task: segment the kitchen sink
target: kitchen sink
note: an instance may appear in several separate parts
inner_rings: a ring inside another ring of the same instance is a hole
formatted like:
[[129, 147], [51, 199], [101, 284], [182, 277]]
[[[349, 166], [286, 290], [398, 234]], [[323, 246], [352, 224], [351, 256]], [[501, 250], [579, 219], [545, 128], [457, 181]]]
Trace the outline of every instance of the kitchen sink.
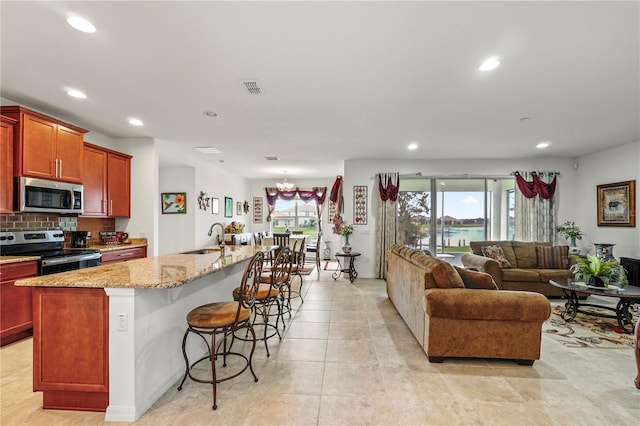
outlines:
[[221, 251], [221, 248], [205, 248], [201, 249], [199, 249], [183, 252], [178, 253], [180, 254], [210, 254]]

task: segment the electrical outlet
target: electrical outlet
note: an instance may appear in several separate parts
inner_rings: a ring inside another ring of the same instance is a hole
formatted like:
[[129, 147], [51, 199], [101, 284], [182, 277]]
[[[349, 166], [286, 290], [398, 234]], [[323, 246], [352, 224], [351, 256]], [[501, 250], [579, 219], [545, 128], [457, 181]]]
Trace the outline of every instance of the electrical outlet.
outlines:
[[127, 313], [118, 313], [117, 318], [118, 316], [118, 321], [117, 330], [120, 331], [127, 331], [128, 329], [128, 317]]

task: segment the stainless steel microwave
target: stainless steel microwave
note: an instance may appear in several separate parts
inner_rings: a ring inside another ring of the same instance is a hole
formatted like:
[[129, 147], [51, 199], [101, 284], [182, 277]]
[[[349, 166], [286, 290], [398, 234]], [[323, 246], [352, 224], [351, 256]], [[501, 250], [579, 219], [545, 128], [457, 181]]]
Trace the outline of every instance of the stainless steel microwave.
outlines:
[[70, 213], [82, 214], [83, 210], [83, 185], [49, 180], [26, 177], [19, 177], [17, 180], [17, 191], [16, 189], [18, 211], [23, 212], [36, 212], [59, 213], [63, 214]]

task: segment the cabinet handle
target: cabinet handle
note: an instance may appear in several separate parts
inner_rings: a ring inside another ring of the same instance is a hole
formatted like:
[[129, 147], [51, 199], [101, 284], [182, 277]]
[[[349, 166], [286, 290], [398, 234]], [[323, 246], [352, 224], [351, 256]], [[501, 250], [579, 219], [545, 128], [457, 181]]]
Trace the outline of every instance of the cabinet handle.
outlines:
[[113, 205], [112, 200], [109, 200], [109, 210], [108, 215], [112, 215], [113, 210], [112, 203]]
[[102, 212], [106, 214], [108, 214], [107, 211], [107, 201], [105, 200], [101, 200], [102, 208]]
[[62, 159], [59, 159], [59, 173], [58, 177], [62, 177]]
[[54, 164], [55, 162], [55, 168], [54, 177], [58, 177], [58, 159], [55, 159]]

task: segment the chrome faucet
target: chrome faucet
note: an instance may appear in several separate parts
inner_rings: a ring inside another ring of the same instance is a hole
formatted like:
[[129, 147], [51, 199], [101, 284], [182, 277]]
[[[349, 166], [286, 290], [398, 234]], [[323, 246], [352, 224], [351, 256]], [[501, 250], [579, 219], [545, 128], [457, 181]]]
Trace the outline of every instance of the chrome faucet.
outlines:
[[208, 236], [212, 236], [213, 230], [216, 225], [219, 225], [221, 229], [221, 233], [219, 238], [218, 243], [222, 250], [224, 250], [225, 246], [224, 231], [224, 224], [220, 223], [221, 222], [217, 222], [212, 224], [208, 232]]

